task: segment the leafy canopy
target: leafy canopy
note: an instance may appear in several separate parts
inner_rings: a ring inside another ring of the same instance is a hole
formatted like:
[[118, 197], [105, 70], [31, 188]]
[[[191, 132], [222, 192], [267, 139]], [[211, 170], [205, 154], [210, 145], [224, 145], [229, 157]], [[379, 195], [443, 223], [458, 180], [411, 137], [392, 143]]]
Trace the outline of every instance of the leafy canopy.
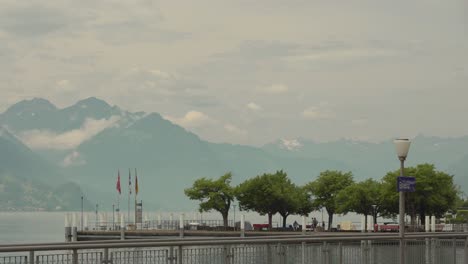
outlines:
[[185, 189], [185, 194], [192, 200], [200, 200], [199, 208], [200, 212], [204, 212], [208, 211], [215, 210], [221, 213], [223, 217], [228, 214], [230, 207], [231, 203], [234, 198], [234, 190], [230, 185], [232, 177], [231, 173], [227, 173], [216, 180], [203, 178], [196, 180], [191, 188]]

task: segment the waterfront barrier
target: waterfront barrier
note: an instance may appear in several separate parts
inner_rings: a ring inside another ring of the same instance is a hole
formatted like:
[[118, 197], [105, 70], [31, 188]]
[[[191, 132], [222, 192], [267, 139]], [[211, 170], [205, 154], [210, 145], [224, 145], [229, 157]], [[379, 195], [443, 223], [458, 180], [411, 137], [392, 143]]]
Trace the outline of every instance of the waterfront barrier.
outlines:
[[[330, 264], [334, 263], [343, 264], [366, 264], [383, 263], [398, 264], [399, 238], [397, 234], [345, 234], [329, 233], [325, 235], [303, 235], [270, 237], [203, 239], [198, 238], [189, 239], [139, 240], [127, 240], [57, 243], [0, 245], [0, 264], [86, 264], [97, 263], [104, 264], [149, 263], [182, 264], [186, 263], [203, 264], [207, 263], [232, 264], [240, 263], [245, 264], [280, 264], [311, 263]], [[405, 247], [407, 259], [407, 263], [436, 264], [441, 263], [468, 264], [468, 233], [412, 233], [405, 236]]]

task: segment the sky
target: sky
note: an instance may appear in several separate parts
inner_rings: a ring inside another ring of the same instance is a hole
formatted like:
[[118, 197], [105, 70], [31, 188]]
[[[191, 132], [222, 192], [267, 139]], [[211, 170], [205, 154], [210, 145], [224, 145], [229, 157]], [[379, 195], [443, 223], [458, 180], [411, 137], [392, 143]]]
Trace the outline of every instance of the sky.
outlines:
[[18, 101], [38, 97], [47, 99], [59, 107], [66, 107], [81, 99], [93, 96], [130, 111], [156, 112], [209, 141], [239, 144], [260, 145], [280, 139], [304, 138], [319, 141], [327, 141], [345, 138], [376, 142], [402, 136], [413, 137], [419, 134], [447, 137], [468, 135], [467, 117], [468, 107], [468, 3], [464, 0], [353, 0], [349, 1], [321, 0], [287, 0], [226, 1], [222, 0], [169, 1], [133, 0], [71, 1], [63, 0], [19, 1], [1, 0], [0, 8], [0, 113]]

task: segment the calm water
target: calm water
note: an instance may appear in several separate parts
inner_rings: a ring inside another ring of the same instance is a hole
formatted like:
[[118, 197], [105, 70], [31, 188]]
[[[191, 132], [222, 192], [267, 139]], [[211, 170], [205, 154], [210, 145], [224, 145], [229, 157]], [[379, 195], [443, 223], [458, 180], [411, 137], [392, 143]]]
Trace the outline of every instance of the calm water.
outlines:
[[0, 244], [11, 243], [42, 242], [60, 242], [64, 241], [64, 213], [62, 212], [0, 212]]
[[[0, 212], [0, 244], [15, 243], [64, 242], [64, 224], [65, 212]], [[250, 212], [242, 212], [245, 216], [246, 221], [253, 223], [267, 223], [267, 217]], [[343, 217], [335, 216], [335, 225], [343, 220], [358, 222], [360, 217], [349, 214]], [[205, 213], [202, 215], [203, 219], [221, 219], [219, 213], [214, 212], [212, 213]], [[190, 212], [185, 214], [186, 219], [199, 219], [200, 215], [197, 213]], [[300, 217], [296, 216], [290, 216], [287, 221], [289, 225], [296, 221], [301, 223]], [[306, 221], [310, 222], [312, 217], [316, 217], [320, 222], [322, 213], [317, 212], [308, 217]], [[95, 213], [86, 213], [90, 224], [95, 221]], [[273, 216], [273, 225], [278, 226], [281, 222], [279, 215]], [[161, 211], [162, 219], [169, 219], [170, 213]], [[151, 221], [156, 219], [156, 212], [151, 212], [148, 217]], [[239, 221], [241, 212], [236, 211], [236, 221]], [[173, 215], [175, 221], [180, 213], [174, 211]], [[107, 213], [107, 220], [111, 221], [112, 213]], [[234, 215], [231, 211], [230, 220], [233, 220]]]

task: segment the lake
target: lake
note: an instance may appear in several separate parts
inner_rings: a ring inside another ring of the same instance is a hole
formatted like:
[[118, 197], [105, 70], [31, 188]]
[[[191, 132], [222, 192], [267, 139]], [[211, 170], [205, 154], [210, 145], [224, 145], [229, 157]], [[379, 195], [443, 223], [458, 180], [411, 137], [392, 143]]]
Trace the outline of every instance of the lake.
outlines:
[[[0, 244], [13, 243], [64, 242], [64, 219], [67, 212], [0, 212]], [[267, 217], [258, 215], [257, 213], [249, 212], [242, 212], [245, 216], [246, 221], [253, 223], [267, 223]], [[352, 221], [357, 224], [360, 220], [359, 216], [351, 214], [344, 216], [334, 216], [334, 226], [341, 221]], [[215, 212], [202, 214], [203, 219], [221, 220], [220, 214]], [[199, 219], [201, 214], [193, 212], [185, 212], [185, 219]], [[292, 224], [295, 220], [300, 224], [302, 219], [298, 216], [289, 216], [287, 220], [288, 224]], [[312, 217], [316, 217], [321, 222], [321, 212], [315, 212], [306, 219], [309, 224]], [[278, 214], [273, 217], [274, 226], [280, 225], [281, 219]], [[90, 224], [95, 220], [95, 215], [92, 211], [87, 213]], [[152, 211], [147, 217], [151, 220], [155, 220], [157, 213]], [[170, 212], [161, 212], [162, 219], [169, 219]], [[180, 212], [173, 212], [174, 220], [178, 220]], [[239, 221], [241, 212], [237, 211], [235, 216], [237, 221]], [[112, 213], [106, 213], [108, 221], [111, 221]], [[230, 220], [233, 220], [234, 215], [231, 211]], [[324, 219], [327, 219], [327, 215], [324, 213]], [[76, 214], [81, 215], [78, 211]]]

